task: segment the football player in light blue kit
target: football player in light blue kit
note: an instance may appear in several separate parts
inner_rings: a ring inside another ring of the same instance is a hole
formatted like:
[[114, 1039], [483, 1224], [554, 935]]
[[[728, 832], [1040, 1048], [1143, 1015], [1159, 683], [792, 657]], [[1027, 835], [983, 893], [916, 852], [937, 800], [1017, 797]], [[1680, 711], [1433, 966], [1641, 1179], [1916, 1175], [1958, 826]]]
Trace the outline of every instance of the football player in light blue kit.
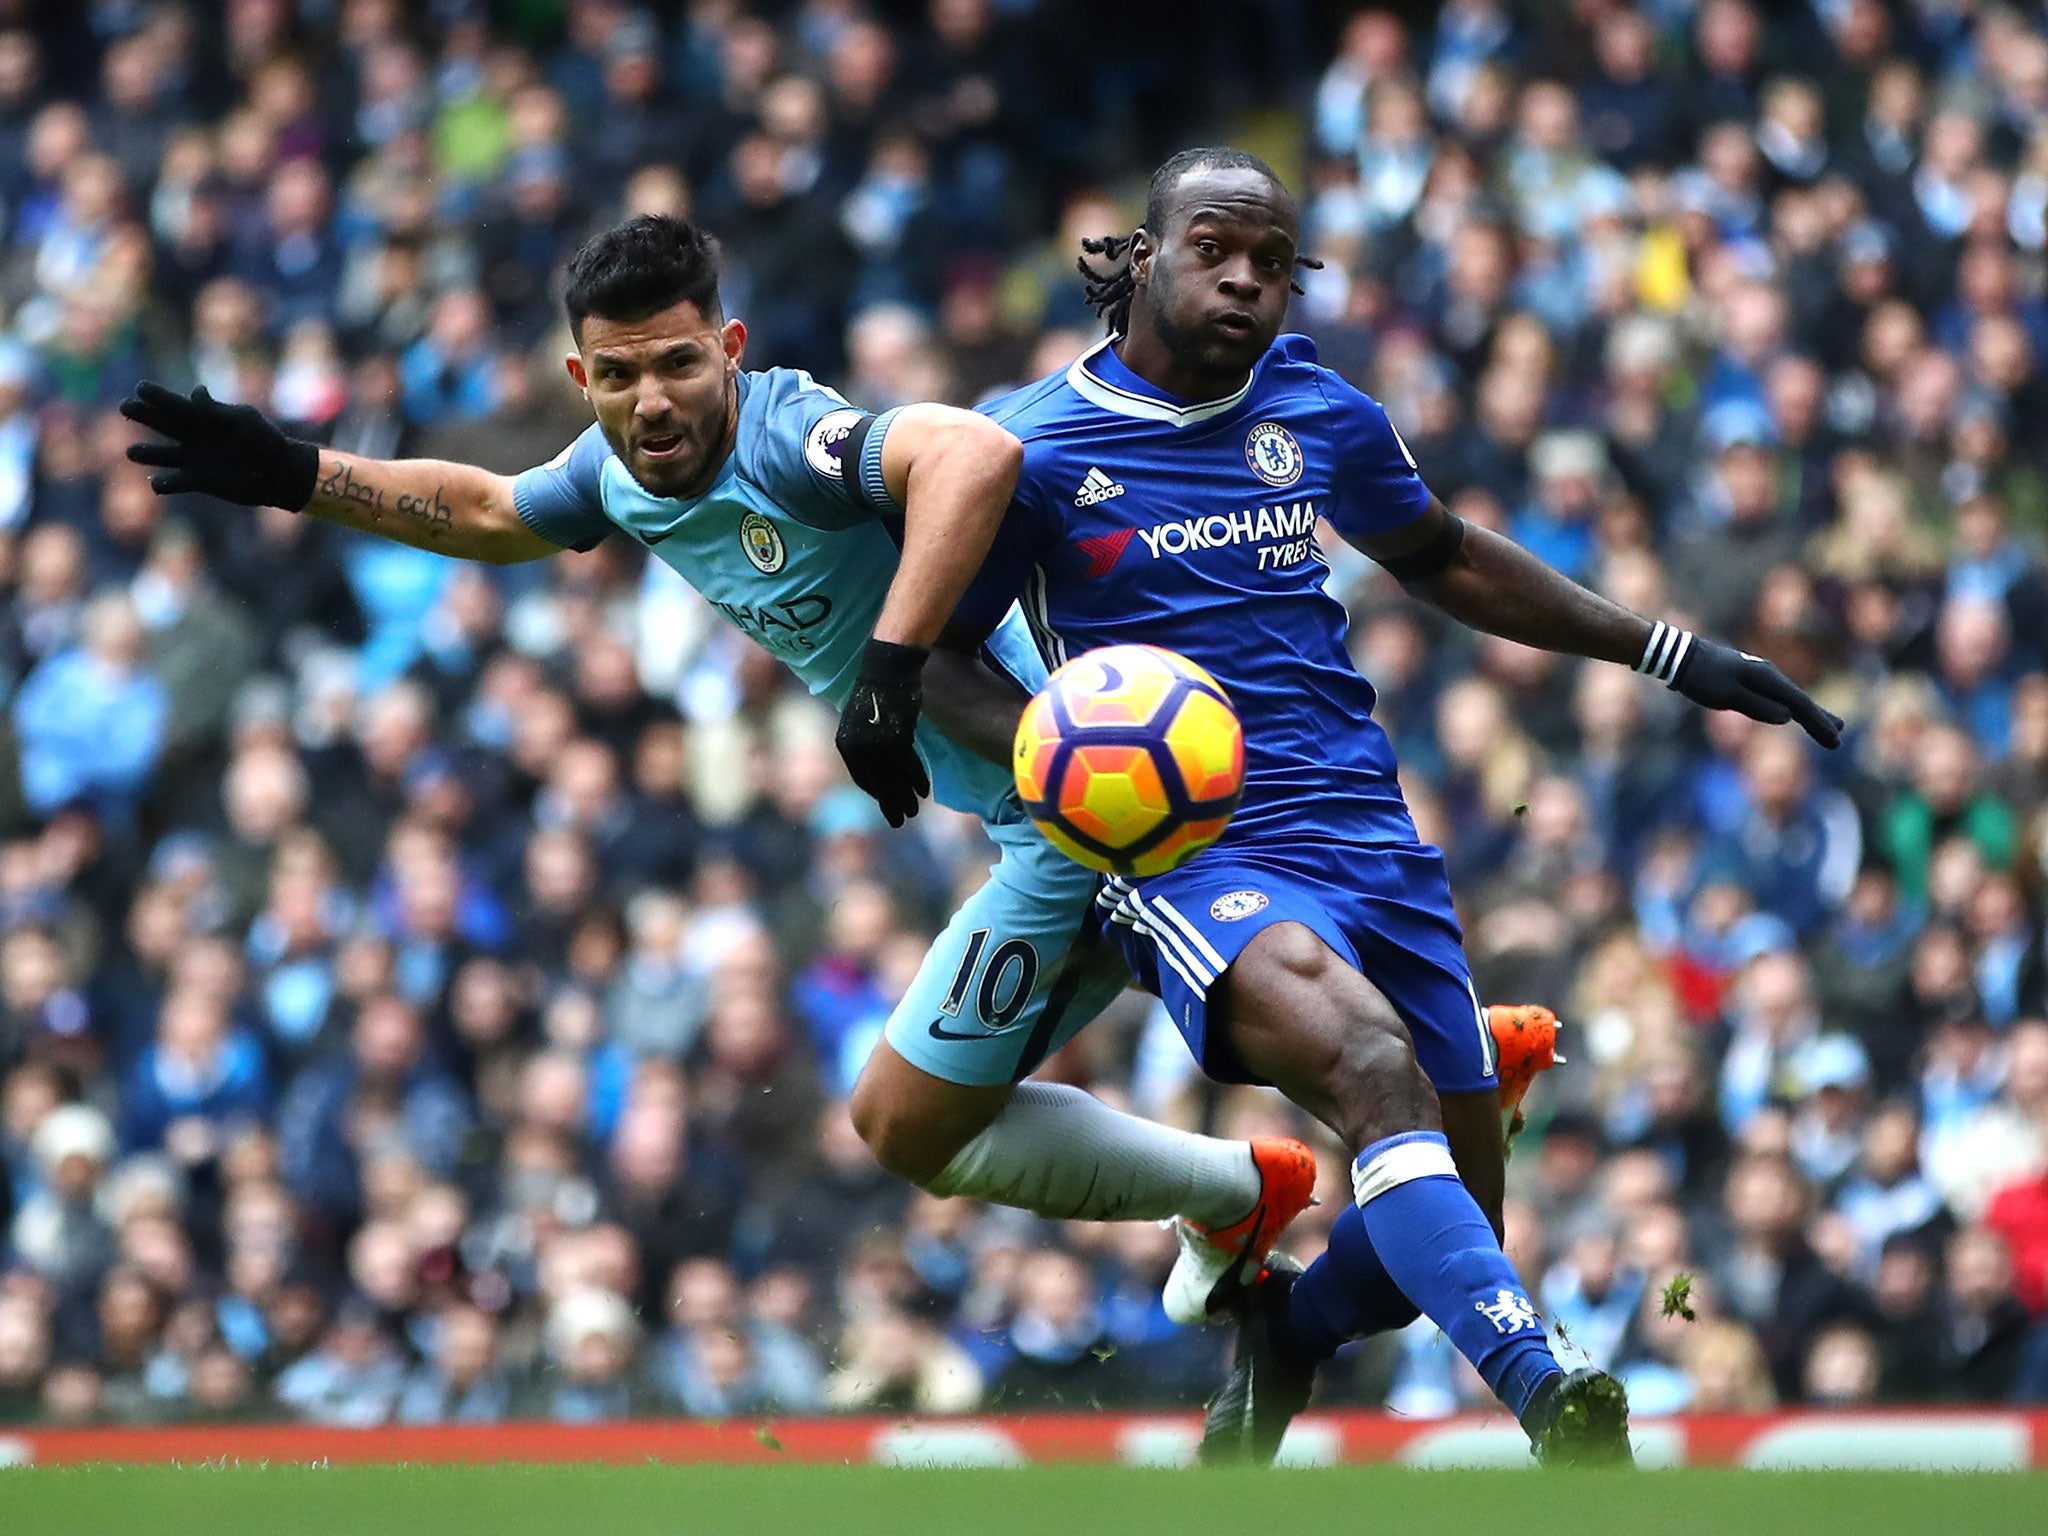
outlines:
[[[864, 787], [900, 786], [883, 804], [893, 823], [915, 812], [919, 789], [983, 819], [1001, 854], [991, 878], [954, 916], [894, 1014], [854, 1093], [854, 1119], [883, 1165], [937, 1193], [993, 1200], [1062, 1219], [1186, 1218], [1230, 1240], [1183, 1257], [1174, 1282], [1193, 1316], [1243, 1249], [1258, 1258], [1310, 1197], [1314, 1160], [1301, 1144], [1276, 1137], [1248, 1143], [1193, 1136], [1118, 1112], [1076, 1088], [1021, 1081], [1129, 983], [1128, 969], [1089, 917], [1098, 881], [1039, 839], [1015, 800], [1008, 770], [963, 751], [920, 713], [919, 671], [948, 613], [922, 594], [966, 584], [989, 542], [947, 536], [948, 517], [992, 529], [1013, 490], [1021, 452], [1015, 438], [983, 416], [922, 404], [870, 416], [798, 371], [743, 371], [745, 326], [722, 315], [711, 243], [688, 223], [650, 216], [596, 235], [572, 258], [566, 300], [578, 349], [566, 361], [598, 420], [548, 464], [509, 478], [438, 460], [375, 461], [291, 440], [253, 409], [142, 384], [124, 412], [165, 439], [131, 448], [161, 494], [197, 489], [245, 505], [278, 505], [439, 553], [497, 563], [532, 560], [623, 532], [685, 577], [726, 617], [847, 714], [838, 741]], [[967, 729], [1007, 713], [1045, 677], [1028, 635], [1014, 618], [996, 626], [982, 655], [932, 707]]]
[[1324, 591], [1321, 521], [1384, 565], [1413, 592], [1466, 624], [1535, 646], [1637, 666], [1697, 702], [1777, 724], [1796, 719], [1823, 746], [1837, 745], [1841, 726], [1768, 663], [1617, 607], [1494, 534], [1466, 527], [1433, 500], [1381, 406], [1319, 364], [1307, 338], [1280, 335], [1300, 254], [1297, 207], [1268, 166], [1236, 150], [1194, 150], [1173, 158], [1155, 176], [1142, 228], [1091, 248], [1107, 265], [1082, 268], [1111, 338], [1064, 371], [984, 407], [1026, 444], [1017, 495], [948, 642], [976, 644], [1017, 596], [1049, 663], [1104, 645], [1143, 641], [1184, 653], [1225, 686], [1244, 724], [1246, 779], [1240, 810], [1216, 845], [1175, 871], [1105, 889], [1107, 926], [1214, 1077], [1269, 1082], [1328, 1124], [1354, 1153], [1354, 1203], [1338, 1215], [1325, 1254], [1298, 1280], [1277, 1269], [1248, 1288], [1233, 1375], [1211, 1406], [1203, 1458], [1271, 1460], [1289, 1419], [1307, 1403], [1316, 1367], [1344, 1341], [1429, 1315], [1520, 1420], [1545, 1460], [1626, 1461], [1626, 1401], [1618, 1383], [1599, 1371], [1562, 1372], [1499, 1236], [1502, 1145], [1492, 1037], [1475, 996], [1440, 855], [1420, 843], [1401, 794], [1391, 743], [1371, 717], [1376, 697], [1345, 651], [1345, 610]]

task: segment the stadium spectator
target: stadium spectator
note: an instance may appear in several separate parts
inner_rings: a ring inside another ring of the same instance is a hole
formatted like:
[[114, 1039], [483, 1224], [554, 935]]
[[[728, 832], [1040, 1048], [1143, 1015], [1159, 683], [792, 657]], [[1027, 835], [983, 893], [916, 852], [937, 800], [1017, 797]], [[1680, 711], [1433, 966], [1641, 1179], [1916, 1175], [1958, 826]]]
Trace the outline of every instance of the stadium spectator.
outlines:
[[454, 1169], [471, 1113], [460, 1085], [428, 1059], [428, 1047], [419, 1013], [399, 998], [384, 993], [361, 1000], [346, 1054], [311, 1064], [291, 1084], [280, 1107], [280, 1169], [287, 1184], [312, 1212], [344, 1226], [361, 1211], [360, 1167], [366, 1140], [380, 1127], [432, 1170], [446, 1174]]
[[513, 1404], [510, 1386], [499, 1365], [497, 1324], [490, 1314], [473, 1306], [456, 1306], [443, 1311], [436, 1321], [437, 1340], [430, 1360], [416, 1367], [399, 1398], [395, 1415], [403, 1423], [496, 1423], [510, 1416]]
[[692, 1417], [719, 1418], [757, 1411], [807, 1412], [821, 1406], [823, 1370], [813, 1351], [787, 1330], [762, 1317], [744, 1318], [739, 1285], [729, 1267], [713, 1259], [695, 1259], [677, 1266], [669, 1292], [670, 1331], [656, 1344], [650, 1371], [658, 1389]]
[[9, 1236], [10, 1251], [47, 1285], [60, 1304], [73, 1304], [92, 1294], [118, 1254], [116, 1235], [95, 1207], [100, 1179], [111, 1163], [115, 1146], [112, 1128], [100, 1113], [81, 1105], [64, 1105], [47, 1110], [35, 1127], [32, 1145], [40, 1187], [19, 1206]]
[[1802, 1401], [1832, 1407], [1852, 1407], [1874, 1402], [1879, 1392], [1881, 1365], [1878, 1345], [1869, 1332], [1850, 1323], [1830, 1324], [1815, 1336], [1807, 1351], [1801, 1381]]
[[1754, 1334], [1735, 1323], [1709, 1323], [1686, 1338], [1685, 1355], [1691, 1387], [1687, 1408], [1697, 1412], [1761, 1412], [1778, 1406], [1769, 1368]]
[[1984, 1227], [1959, 1230], [1949, 1241], [1944, 1254], [1945, 1290], [1938, 1312], [1940, 1341], [1945, 1355], [1945, 1395], [1964, 1401], [2001, 1400], [2011, 1392], [2026, 1331], [2026, 1314], [2013, 1295], [2011, 1260], [2003, 1239]]
[[636, 1372], [639, 1337], [630, 1306], [622, 1297], [608, 1290], [589, 1287], [572, 1290], [557, 1298], [546, 1324], [546, 1350], [560, 1377], [546, 1404], [547, 1416], [562, 1422], [583, 1423], [630, 1417], [648, 1402]]
[[1003, 1364], [990, 1390], [995, 1401], [1019, 1409], [1114, 1405], [1124, 1389], [1125, 1372], [1102, 1313], [1095, 1282], [1078, 1257], [1047, 1248], [1025, 1256], [1016, 1278], [1016, 1304], [1002, 1341]]
[[109, 594], [97, 599], [81, 619], [81, 644], [51, 656], [29, 676], [13, 704], [22, 789], [32, 811], [43, 816], [81, 801], [116, 823], [129, 820], [165, 745], [170, 702], [165, 685], [146, 667], [147, 636], [134, 607], [125, 597]]
[[345, 1303], [316, 1349], [295, 1360], [278, 1375], [273, 1392], [281, 1405], [305, 1422], [343, 1427], [363, 1427], [386, 1422], [404, 1385], [405, 1366], [397, 1348], [381, 1329], [373, 1309], [361, 1301]]
[[825, 1402], [842, 1411], [953, 1413], [971, 1410], [982, 1400], [982, 1377], [967, 1353], [927, 1324], [902, 1311], [894, 1309], [854, 1322], [840, 1352], [840, 1364], [826, 1383]]
[[164, 1001], [156, 1042], [143, 1052], [123, 1089], [121, 1141], [130, 1150], [162, 1150], [187, 1167], [211, 1162], [233, 1132], [245, 1124], [261, 1123], [270, 1108], [271, 1090], [260, 1042], [247, 1032], [232, 1028], [223, 1000], [190, 986], [172, 992]]

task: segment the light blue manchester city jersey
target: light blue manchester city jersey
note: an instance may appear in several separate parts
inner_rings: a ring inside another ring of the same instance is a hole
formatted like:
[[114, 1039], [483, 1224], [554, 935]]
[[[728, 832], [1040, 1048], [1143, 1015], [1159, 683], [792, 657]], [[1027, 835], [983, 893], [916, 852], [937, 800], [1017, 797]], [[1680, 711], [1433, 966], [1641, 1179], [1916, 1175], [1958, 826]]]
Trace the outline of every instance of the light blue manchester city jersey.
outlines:
[[[549, 464], [523, 472], [514, 482], [519, 516], [539, 535], [563, 547], [586, 550], [616, 529], [630, 536], [690, 582], [725, 618], [789, 666], [813, 693], [839, 706], [848, 695], [898, 562], [902, 513], [883, 483], [880, 453], [895, 412], [870, 416], [800, 371], [778, 369], [739, 375], [739, 417], [733, 450], [708, 491], [693, 499], [656, 496], [640, 487], [594, 423]], [[921, 719], [916, 738], [940, 803], [993, 822], [1021, 819], [1008, 769], [977, 759]], [[1014, 610], [990, 637], [987, 658], [1032, 692], [1046, 676], [1027, 630]]]

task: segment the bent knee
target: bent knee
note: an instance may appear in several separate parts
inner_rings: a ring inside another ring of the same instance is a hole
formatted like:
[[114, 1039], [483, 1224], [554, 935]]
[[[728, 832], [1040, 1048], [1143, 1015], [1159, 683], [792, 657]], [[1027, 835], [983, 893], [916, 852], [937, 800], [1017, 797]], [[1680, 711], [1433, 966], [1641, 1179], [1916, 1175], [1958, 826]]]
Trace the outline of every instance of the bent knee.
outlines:
[[911, 1116], [880, 1111], [865, 1117], [856, 1115], [855, 1126], [879, 1165], [891, 1174], [923, 1187], [936, 1181], [962, 1148], [935, 1136]]
[[936, 1181], [972, 1137], [952, 1134], [933, 1126], [929, 1117], [918, 1113], [915, 1107], [873, 1091], [864, 1092], [866, 1079], [857, 1084], [849, 1106], [855, 1128], [880, 1166], [889, 1173], [924, 1188]]

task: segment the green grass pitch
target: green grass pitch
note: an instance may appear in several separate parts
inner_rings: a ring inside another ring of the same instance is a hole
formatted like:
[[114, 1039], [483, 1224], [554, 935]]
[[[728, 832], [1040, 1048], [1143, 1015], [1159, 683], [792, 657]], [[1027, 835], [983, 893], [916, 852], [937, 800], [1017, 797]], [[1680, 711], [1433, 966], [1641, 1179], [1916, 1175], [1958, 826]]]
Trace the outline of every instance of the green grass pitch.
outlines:
[[663, 1536], [1081, 1536], [1180, 1536], [1251, 1531], [1508, 1536], [1833, 1536], [2048, 1534], [2048, 1474], [1762, 1473], [1696, 1470], [1625, 1474], [1412, 1471], [1386, 1467], [1260, 1472], [1171, 1472], [1096, 1466], [1050, 1466], [1013, 1470], [902, 1470], [861, 1466], [709, 1467], [667, 1466], [295, 1467], [243, 1466], [30, 1468], [0, 1471], [0, 1529], [23, 1536], [179, 1536], [187, 1531], [215, 1536]]

